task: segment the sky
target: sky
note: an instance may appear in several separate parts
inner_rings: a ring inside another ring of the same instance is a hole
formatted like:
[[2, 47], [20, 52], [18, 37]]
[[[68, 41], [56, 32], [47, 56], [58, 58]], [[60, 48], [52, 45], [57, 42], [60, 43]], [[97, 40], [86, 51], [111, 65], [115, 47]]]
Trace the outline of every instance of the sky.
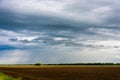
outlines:
[[120, 61], [120, 13], [120, 7], [119, 9], [120, 1], [118, 0], [0, 0], [0, 64], [16, 64], [35, 63], [39, 63], [37, 62], [44, 63], [93, 63], [102, 62], [100, 63], [108, 62], [119, 63]]

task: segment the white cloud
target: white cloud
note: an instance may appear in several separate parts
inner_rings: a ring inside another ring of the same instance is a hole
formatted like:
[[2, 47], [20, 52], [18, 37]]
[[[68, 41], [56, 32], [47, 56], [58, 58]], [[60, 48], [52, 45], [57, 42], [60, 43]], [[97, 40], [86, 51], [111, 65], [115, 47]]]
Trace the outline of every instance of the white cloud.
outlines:
[[109, 28], [111, 29], [107, 28], [90, 28], [87, 30], [96, 34], [101, 34], [103, 36], [107, 35], [105, 36], [117, 37], [115, 39], [118, 37], [120, 37], [119, 33], [120, 35], [119, 29], [117, 30], [118, 29]]
[[[0, 45], [11, 45], [11, 46], [15, 46], [15, 47], [33, 46], [36, 45], [35, 43], [23, 43], [20, 41], [27, 40], [27, 41], [32, 41], [33, 39], [36, 39], [38, 37], [38, 35], [29, 35], [29, 34], [25, 34], [25, 33], [19, 33], [19, 32], [10, 31], [10, 30], [4, 30], [4, 29], [0, 29], [0, 31], [1, 33], [0, 33]], [[11, 41], [10, 39], [14, 39], [18, 41]], [[30, 30], [29, 33], [31, 33], [32, 34], [32, 32]], [[33, 33], [34, 33], [34, 32]], [[40, 35], [39, 35], [40, 36]], [[19, 45], [19, 46], [18, 46]]]
[[120, 47], [120, 38], [119, 40], [120, 35], [118, 34], [120, 34], [119, 29], [107, 28], [88, 28], [87, 31], [93, 34], [91, 35], [92, 34], [87, 35], [89, 34], [78, 34], [76, 38], [72, 39], [72, 41], [76, 44], [80, 44], [84, 45], [85, 48], [85, 46], [91, 48], [89, 47], [98, 48], [103, 48], [107, 49], [108, 47], [108, 49], [117, 48], [118, 51]]
[[83, 0], [85, 1], [77, 0], [76, 1], [70, 0], [9, 0], [11, 1], [7, 0], [2, 0], [1, 4], [0, 2], [0, 7], [4, 9], [12, 10], [12, 11], [25, 14], [31, 14], [40, 15], [44, 15], [55, 16], [60, 18], [64, 18], [76, 21], [77, 22], [83, 21], [95, 23], [99, 23], [103, 22], [103, 18], [109, 17], [111, 10], [114, 8], [115, 4], [119, 1], [117, 0], [114, 1], [110, 0], [109, 1], [107, 0], [103, 1], [103, 0], [98, 1], [94, 0]]
[[[23, 12], [24, 14], [24, 12], [31, 13], [33, 12], [34, 13], [38, 12], [42, 14], [42, 13], [47, 12], [51, 13], [54, 12], [56, 13], [57, 11], [57, 13], [63, 9], [64, 7], [65, 2], [64, 4], [63, 2], [59, 3], [58, 1], [50, 0], [13, 0], [11, 1], [6, 0], [2, 1], [1, 7], [2, 6], [4, 8], [11, 9], [11, 10], [19, 12]], [[9, 8], [10, 7], [12, 8]]]
[[111, 10], [112, 9], [108, 6], [103, 6], [105, 7], [101, 7], [93, 9], [93, 12], [97, 13], [101, 13], [110, 12]]
[[65, 40], [69, 40], [66, 38], [58, 37], [54, 37], [56, 38], [53, 38], [53, 40], [58, 41]]
[[116, 47], [114, 46], [119, 47], [120, 47], [120, 41], [118, 40], [88, 40], [90, 41], [82, 42], [82, 44], [87, 45], [97, 46], [110, 47]]
[[10, 50], [8, 51], [0, 51], [1, 55], [2, 54], [0, 58], [0, 64], [14, 64], [21, 63], [25, 63], [29, 61], [29, 57], [30, 57], [28, 53], [26, 51], [16, 50]]

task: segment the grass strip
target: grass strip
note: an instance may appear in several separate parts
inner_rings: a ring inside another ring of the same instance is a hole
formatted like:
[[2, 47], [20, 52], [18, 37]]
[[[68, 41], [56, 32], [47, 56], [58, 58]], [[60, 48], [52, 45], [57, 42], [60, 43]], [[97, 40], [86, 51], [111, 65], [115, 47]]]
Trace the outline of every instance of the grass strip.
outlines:
[[21, 77], [15, 78], [14, 78], [11, 76], [5, 75], [7, 74], [0, 73], [0, 80], [22, 80], [22, 78]]

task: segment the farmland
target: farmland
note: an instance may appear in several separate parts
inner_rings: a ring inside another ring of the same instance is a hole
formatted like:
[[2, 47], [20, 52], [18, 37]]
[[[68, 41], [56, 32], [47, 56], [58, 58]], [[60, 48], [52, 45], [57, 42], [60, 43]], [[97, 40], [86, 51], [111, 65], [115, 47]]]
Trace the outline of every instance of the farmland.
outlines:
[[0, 72], [4, 73], [8, 75], [10, 75], [14, 77], [22, 77], [23, 80], [120, 80], [120, 67], [118, 66], [1, 66], [0, 68]]

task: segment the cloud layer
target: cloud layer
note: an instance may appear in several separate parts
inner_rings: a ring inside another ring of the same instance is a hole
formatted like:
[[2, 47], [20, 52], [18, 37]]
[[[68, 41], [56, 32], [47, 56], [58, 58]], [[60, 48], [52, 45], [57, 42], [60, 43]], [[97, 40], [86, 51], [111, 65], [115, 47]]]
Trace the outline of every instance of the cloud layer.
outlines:
[[52, 63], [79, 62], [119, 62], [120, 60], [120, 56], [119, 52], [120, 48], [120, 37], [119, 33], [120, 27], [119, 20], [120, 22], [119, 15], [119, 8], [118, 8], [120, 4], [118, 0], [102, 0], [98, 1], [94, 0], [83, 0], [85, 1], [77, 0], [43, 0], [0, 0], [0, 51], [1, 55], [0, 59], [0, 63], [36, 63], [34, 62]]

